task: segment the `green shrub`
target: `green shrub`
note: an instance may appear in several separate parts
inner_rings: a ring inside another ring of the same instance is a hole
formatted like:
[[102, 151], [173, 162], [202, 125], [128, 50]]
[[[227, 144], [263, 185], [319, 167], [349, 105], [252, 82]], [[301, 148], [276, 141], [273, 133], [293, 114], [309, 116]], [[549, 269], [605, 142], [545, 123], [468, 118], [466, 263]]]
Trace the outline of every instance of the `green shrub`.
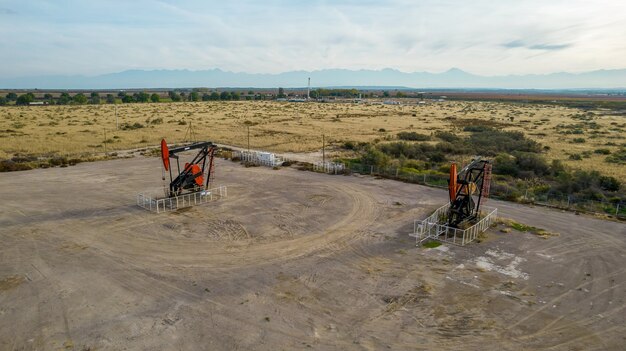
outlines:
[[440, 152], [435, 152], [431, 154], [430, 153], [429, 160], [432, 162], [438, 163], [446, 161], [446, 157], [444, 153]]
[[612, 155], [606, 157], [605, 161], [610, 163], [625, 164], [626, 164], [626, 148], [622, 148], [622, 149], [616, 152]]
[[530, 179], [540, 176], [544, 176], [550, 173], [550, 168], [544, 158], [537, 154], [526, 152], [514, 152], [513, 155], [505, 154], [499, 154], [494, 160], [493, 172], [497, 174], [508, 175], [524, 179]]
[[350, 150], [355, 150], [356, 146], [354, 142], [352, 141], [346, 141], [342, 146], [343, 149]]
[[430, 136], [428, 135], [423, 134], [419, 134], [415, 132], [401, 132], [397, 134], [397, 137], [402, 140], [413, 141], [426, 141], [430, 140]]
[[616, 178], [608, 176], [601, 176], [599, 182], [601, 183], [599, 184], [602, 189], [608, 191], [615, 192], [619, 191], [621, 185], [619, 181]]
[[121, 129], [124, 130], [133, 130], [143, 128], [145, 126], [140, 123], [136, 122], [133, 124], [125, 123], [120, 126]]
[[388, 156], [382, 152], [376, 149], [377, 148], [370, 147], [363, 155], [361, 158], [361, 163], [367, 165], [371, 165], [379, 167], [385, 167], [389, 164], [390, 160]]
[[484, 125], [470, 125], [472, 126], [467, 126], [463, 128], [464, 131], [471, 132], [483, 132], [491, 130], [492, 128], [489, 127]]
[[0, 163], [0, 172], [8, 172], [17, 171], [28, 170], [33, 169], [31, 165], [27, 163], [15, 162], [11, 160], [1, 160]]
[[48, 161], [51, 166], [59, 166], [66, 165], [68, 162], [67, 158], [62, 156], [55, 156], [51, 158]]
[[413, 160], [405, 160], [403, 164], [404, 168], [407, 168], [417, 170], [423, 170], [426, 168], [425, 167], [424, 163], [419, 161]]
[[444, 141], [450, 142], [450, 143], [459, 141], [461, 138], [454, 134], [450, 132], [444, 131], [437, 131], [434, 133], [435, 137], [436, 137]]
[[480, 132], [473, 132], [468, 139], [468, 143], [475, 153], [481, 155], [492, 156], [502, 152], [511, 153], [515, 151], [539, 153], [542, 149], [541, 145], [535, 141], [527, 138], [522, 132], [510, 131], [503, 131], [488, 127], [483, 127]]
[[578, 154], [573, 154], [569, 155], [569, 157], [570, 160], [575, 160], [577, 161], [582, 160], [582, 155]]
[[605, 148], [600, 148], [602, 149], [598, 149], [594, 150], [594, 153], [598, 154], [607, 155], [611, 154], [611, 152], [610, 150]]

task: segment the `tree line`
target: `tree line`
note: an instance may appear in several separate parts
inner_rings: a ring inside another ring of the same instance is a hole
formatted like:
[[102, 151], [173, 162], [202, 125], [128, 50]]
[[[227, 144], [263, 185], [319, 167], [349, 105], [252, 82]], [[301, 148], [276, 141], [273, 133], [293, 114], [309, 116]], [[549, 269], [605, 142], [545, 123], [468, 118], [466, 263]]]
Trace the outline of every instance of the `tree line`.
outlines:
[[[18, 96], [15, 92], [9, 92], [5, 97], [0, 96], [0, 106], [12, 104], [17, 105], [28, 105], [33, 102], [40, 101], [50, 105], [92, 104], [136, 103], [146, 103], [194, 101], [236, 101], [241, 99], [240, 93], [235, 91], [230, 92], [226, 91], [219, 92], [215, 91], [202, 93], [198, 91], [187, 92], [169, 91], [166, 98], [156, 93], [150, 94], [144, 91], [140, 92], [135, 92], [131, 94], [124, 91], [121, 91], [114, 95], [110, 93], [103, 95], [97, 92], [92, 92], [86, 96], [83, 92], [72, 95], [66, 91], [56, 97], [49, 93], [44, 94], [42, 98], [37, 99], [32, 91]], [[266, 98], [264, 94], [257, 94], [250, 97], [250, 91], [246, 99], [264, 100]]]

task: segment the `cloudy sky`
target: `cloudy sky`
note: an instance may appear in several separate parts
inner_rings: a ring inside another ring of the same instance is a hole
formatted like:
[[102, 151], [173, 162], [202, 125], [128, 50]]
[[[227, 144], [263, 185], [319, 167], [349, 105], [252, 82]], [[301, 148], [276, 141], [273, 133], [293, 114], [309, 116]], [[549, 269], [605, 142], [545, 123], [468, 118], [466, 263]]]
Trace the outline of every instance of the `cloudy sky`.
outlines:
[[329, 0], [200, 1], [96, 0], [68, 1], [0, 0], [0, 76], [9, 77], [55, 74], [95, 75], [133, 69], [189, 69], [196, 70], [216, 68], [235, 72], [276, 73], [293, 70], [315, 70], [327, 68], [372, 69], [393, 68], [408, 72], [422, 71], [439, 72], [455, 67], [477, 74], [492, 75], [587, 71], [591, 70], [626, 68], [626, 0], [491, 0], [417, 0], [413, 1]]

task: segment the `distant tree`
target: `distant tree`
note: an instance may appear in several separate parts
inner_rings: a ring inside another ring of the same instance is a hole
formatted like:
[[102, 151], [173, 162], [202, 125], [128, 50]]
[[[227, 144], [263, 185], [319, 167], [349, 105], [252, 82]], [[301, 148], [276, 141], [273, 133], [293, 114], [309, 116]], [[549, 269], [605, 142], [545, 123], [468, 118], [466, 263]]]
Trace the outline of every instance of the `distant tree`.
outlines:
[[15, 92], [11, 92], [6, 95], [6, 99], [9, 101], [16, 101], [18, 97], [16, 93]]
[[317, 99], [319, 96], [319, 91], [317, 90], [312, 90], [314, 91], [310, 91], [309, 96], [313, 99]]
[[202, 98], [201, 96], [202, 101], [209, 101], [210, 99], [210, 94], [209, 94], [205, 92], [202, 96]]
[[122, 99], [126, 96], [127, 96], [126, 92], [124, 91], [119, 91], [117, 95], [120, 99]]
[[29, 92], [29, 93], [24, 94], [19, 96], [16, 101], [16, 105], [28, 105], [29, 103], [34, 101], [34, 94], [33, 94]]
[[181, 97], [180, 96], [177, 92], [173, 91], [169, 91], [168, 94], [169, 98], [174, 102], [178, 102], [181, 101]]
[[53, 95], [49, 93], [45, 93], [47, 94], [44, 94], [44, 100], [50, 101], [53, 100]]
[[73, 102], [79, 104], [83, 104], [87, 103], [88, 100], [86, 96], [82, 93], [78, 93], [72, 98]]
[[150, 96], [150, 100], [154, 103], [160, 102], [160, 98], [158, 94], [154, 93]]
[[117, 101], [115, 101], [115, 96], [112, 94], [107, 94], [106, 97], [106, 102], [109, 104], [113, 104]]
[[100, 95], [96, 92], [92, 92], [90, 95], [90, 99], [89, 99], [91, 104], [100, 104], [101, 98], [100, 100]]
[[60, 94], [60, 96], [58, 100], [57, 99], [57, 104], [64, 105], [65, 105], [69, 104], [72, 99], [69, 94], [70, 93], [64, 92]]
[[400, 91], [399, 90], [396, 94], [396, 98], [402, 98], [406, 97], [406, 94]]
[[240, 98], [240, 94], [237, 92], [231, 92], [230, 97], [231, 100], [239, 100]]
[[8, 104], [8, 99], [5, 98], [7, 97], [0, 97], [0, 106], [4, 106]]
[[228, 92], [224, 91], [220, 93], [220, 100], [230, 100], [231, 98], [231, 94]]
[[181, 102], [182, 101], [187, 101], [187, 94], [185, 92], [181, 92], [180, 95]]
[[150, 97], [150, 96], [148, 93], [144, 92], [140, 92], [133, 94], [134, 100], [137, 102], [145, 103], [149, 101]]
[[278, 96], [276, 97], [281, 98], [285, 98], [286, 96], [284, 92], [284, 88], [280, 87], [279, 86], [278, 92]]
[[249, 95], [254, 95], [254, 91], [252, 90], [250, 90], [246, 93]]
[[192, 91], [189, 97], [189, 100], [192, 101], [200, 101], [200, 96], [198, 92], [196, 91]]
[[124, 95], [122, 98], [122, 102], [125, 103], [130, 103], [135, 102], [134, 98], [132, 96], [128, 95]]
[[220, 100], [220, 95], [219, 93], [214, 91], [210, 95], [210, 100], [215, 101]]
[[388, 91], [383, 91], [383, 97], [389, 97], [390, 95]]

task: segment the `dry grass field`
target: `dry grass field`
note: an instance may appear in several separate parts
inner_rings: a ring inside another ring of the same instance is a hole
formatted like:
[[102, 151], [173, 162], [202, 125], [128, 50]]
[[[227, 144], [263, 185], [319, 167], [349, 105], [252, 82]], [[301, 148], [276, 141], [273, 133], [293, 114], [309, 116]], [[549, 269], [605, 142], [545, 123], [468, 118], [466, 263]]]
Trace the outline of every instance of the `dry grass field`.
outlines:
[[[599, 170], [604, 174], [622, 178], [626, 175], [626, 166], [605, 162], [606, 155], [593, 152], [598, 149], [619, 150], [626, 141], [626, 118], [607, 110], [585, 111], [568, 107], [517, 103], [479, 102], [454, 101], [424, 105], [388, 105], [376, 104], [258, 102], [199, 102], [116, 105], [120, 128], [116, 130], [115, 105], [0, 107], [0, 159], [10, 158], [16, 155], [59, 155], [71, 157], [104, 152], [105, 143], [108, 151], [140, 148], [157, 145], [159, 140], [164, 137], [171, 142], [184, 141], [191, 122], [196, 138], [234, 146], [247, 146], [247, 124], [250, 124], [250, 143], [252, 148], [280, 152], [303, 152], [320, 150], [324, 133], [328, 145], [338, 147], [345, 141], [365, 142], [393, 140], [398, 132], [411, 131], [426, 134], [439, 130], [448, 130], [463, 135], [462, 128], [467, 125], [486, 124], [509, 130], [518, 130], [549, 148], [546, 152], [547, 159], [559, 159], [574, 169]], [[582, 160], [571, 160], [569, 155], [582, 155]]]

